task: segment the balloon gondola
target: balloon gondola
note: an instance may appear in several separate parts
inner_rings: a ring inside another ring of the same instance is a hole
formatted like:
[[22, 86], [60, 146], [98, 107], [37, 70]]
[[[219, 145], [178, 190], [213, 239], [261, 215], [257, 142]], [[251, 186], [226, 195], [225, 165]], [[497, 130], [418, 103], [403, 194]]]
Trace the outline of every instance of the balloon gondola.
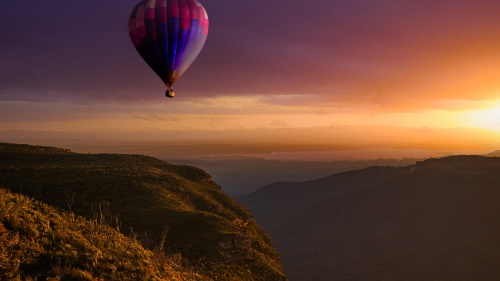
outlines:
[[134, 46], [143, 59], [158, 76], [160, 77], [167, 87], [166, 96], [173, 98], [175, 95], [172, 86], [183, 74], [186, 70], [193, 62], [202, 49], [207, 39], [209, 23], [206, 11], [202, 5], [196, 0], [144, 0], [135, 6], [129, 18], [129, 33]]
[[175, 93], [171, 87], [167, 89], [166, 93], [166, 97], [173, 98], [175, 97]]

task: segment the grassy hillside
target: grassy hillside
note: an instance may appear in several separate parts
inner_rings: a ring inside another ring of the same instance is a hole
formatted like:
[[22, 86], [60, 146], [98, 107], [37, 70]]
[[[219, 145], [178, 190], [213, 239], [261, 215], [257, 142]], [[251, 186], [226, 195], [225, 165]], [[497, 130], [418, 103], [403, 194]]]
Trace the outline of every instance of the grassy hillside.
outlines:
[[161, 253], [145, 250], [137, 240], [124, 236], [114, 229], [98, 222], [58, 211], [52, 207], [29, 198], [0, 189], [0, 280], [96, 280], [100, 279], [121, 281], [122, 280], [203, 280], [202, 276], [182, 267], [181, 262], [173, 257], [167, 257]]
[[282, 255], [282, 261], [290, 280], [329, 280], [370, 281], [405, 280], [409, 281], [430, 280], [454, 281], [459, 280], [500, 280], [500, 219], [500, 158], [475, 156], [455, 156], [438, 159], [429, 159], [407, 167], [372, 167], [362, 170], [346, 172], [307, 182], [283, 182], [270, 185], [250, 195], [238, 199], [252, 211], [256, 219], [272, 236], [276, 246]]
[[279, 261], [279, 257], [266, 233], [262, 231], [246, 210], [221, 190], [204, 171], [193, 167], [172, 165], [154, 158], [138, 155], [102, 154], [79, 154], [56, 148], [8, 144], [2, 143], [0, 147], [0, 186], [90, 219], [108, 224], [125, 234], [134, 236], [149, 248], [161, 247], [168, 254], [179, 253], [203, 274], [217, 280], [285, 280]]

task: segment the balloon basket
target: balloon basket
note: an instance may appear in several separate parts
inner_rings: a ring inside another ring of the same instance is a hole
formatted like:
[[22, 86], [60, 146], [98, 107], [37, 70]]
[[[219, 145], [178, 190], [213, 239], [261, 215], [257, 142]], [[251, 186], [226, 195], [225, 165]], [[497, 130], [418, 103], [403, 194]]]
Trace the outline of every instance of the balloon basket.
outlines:
[[172, 90], [167, 90], [166, 93], [166, 97], [170, 98], [174, 98], [175, 96], [175, 92]]

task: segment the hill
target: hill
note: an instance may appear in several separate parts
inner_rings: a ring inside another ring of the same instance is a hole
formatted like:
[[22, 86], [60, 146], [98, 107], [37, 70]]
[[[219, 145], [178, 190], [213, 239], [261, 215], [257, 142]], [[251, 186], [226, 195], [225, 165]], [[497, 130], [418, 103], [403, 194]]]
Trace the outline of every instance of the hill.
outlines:
[[377, 165], [392, 166], [406, 166], [412, 164], [421, 159], [411, 159], [411, 158], [399, 159], [348, 160], [324, 161], [290, 160], [276, 160], [257, 158], [235, 158], [226, 159], [222, 158], [214, 159], [165, 159], [167, 162], [175, 164], [184, 164], [201, 168], [212, 176], [216, 182], [220, 184], [225, 192], [234, 197], [254, 192], [259, 188], [267, 184], [282, 180], [291, 181], [304, 181], [311, 180], [335, 173], [361, 169], [371, 166]]
[[493, 157], [500, 157], [500, 150], [495, 150], [497, 151], [494, 151], [486, 155], [486, 156]]
[[304, 182], [280, 182], [269, 185], [252, 194], [236, 198], [250, 209], [255, 218], [273, 238], [276, 247], [282, 255], [282, 262], [290, 280], [500, 280], [500, 221], [498, 217], [500, 210], [500, 158], [473, 156], [453, 156], [448, 158], [424, 160], [408, 167], [370, 167], [366, 169], [336, 174], [316, 180]]
[[167, 257], [158, 252], [146, 251], [137, 240], [120, 234], [117, 230], [93, 220], [89, 220], [59, 211], [45, 204], [18, 194], [14, 194], [6, 190], [0, 189], [0, 280], [104, 280], [128, 280], [132, 281], [143, 280], [203, 280], [202, 276], [193, 272], [187, 268], [183, 268], [182, 263], [172, 257]]
[[0, 148], [0, 187], [7, 188], [55, 207], [95, 221], [103, 222], [119, 230], [124, 234], [136, 237], [147, 248], [154, 249], [160, 247], [169, 255], [180, 254], [185, 261], [204, 276], [217, 280], [286, 280], [279, 262], [279, 255], [273, 247], [269, 237], [254, 221], [247, 210], [223, 192], [207, 173], [197, 168], [186, 166], [176, 166], [154, 158], [138, 155], [104, 154], [80, 154], [57, 148], [1, 143]]

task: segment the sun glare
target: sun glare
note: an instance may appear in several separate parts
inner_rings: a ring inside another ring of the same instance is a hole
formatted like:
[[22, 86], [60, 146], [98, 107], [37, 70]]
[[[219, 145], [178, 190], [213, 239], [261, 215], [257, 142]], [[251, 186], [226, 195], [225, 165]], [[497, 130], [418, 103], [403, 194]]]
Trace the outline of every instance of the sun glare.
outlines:
[[464, 115], [463, 121], [466, 125], [479, 128], [483, 128], [498, 131], [500, 132], [500, 105], [496, 105], [498, 106], [492, 108], [480, 110], [470, 111], [465, 114]]

